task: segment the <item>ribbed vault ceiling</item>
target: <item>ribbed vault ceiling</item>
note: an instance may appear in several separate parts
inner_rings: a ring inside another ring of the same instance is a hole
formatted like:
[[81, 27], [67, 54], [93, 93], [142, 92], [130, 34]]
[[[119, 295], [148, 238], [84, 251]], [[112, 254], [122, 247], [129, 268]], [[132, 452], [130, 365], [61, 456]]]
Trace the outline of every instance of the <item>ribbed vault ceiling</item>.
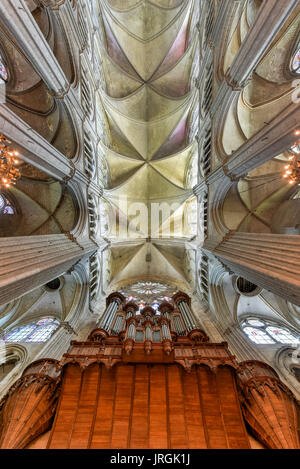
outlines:
[[[102, 71], [103, 75], [102, 112], [106, 124], [105, 141], [102, 145], [102, 151], [109, 169], [109, 183], [104, 192], [105, 215], [110, 220], [105, 223], [111, 225], [111, 220], [117, 220], [117, 230], [129, 226], [127, 233], [119, 237], [109, 230], [111, 269], [111, 281], [116, 282], [137, 277], [168, 280], [173, 279], [185, 280], [183, 261], [185, 254], [185, 242], [195, 236], [195, 227], [187, 227], [179, 223], [184, 213], [189, 213], [196, 204], [187, 180], [187, 174], [198, 149], [195, 140], [195, 121], [198, 111], [198, 95], [193, 83], [198, 71], [198, 45], [195, 31], [198, 14], [199, 2], [192, 0], [102, 0], [100, 4], [103, 30], [102, 39]], [[169, 216], [172, 220], [162, 217], [154, 233], [150, 222], [152, 202], [178, 203], [179, 207]], [[147, 229], [141, 226], [138, 237], [131, 227], [132, 215], [130, 208], [135, 202], [143, 202], [148, 209], [149, 221]], [[164, 226], [172, 226], [169, 235], [161, 238]], [[124, 210], [124, 195], [128, 200], [128, 210]]]

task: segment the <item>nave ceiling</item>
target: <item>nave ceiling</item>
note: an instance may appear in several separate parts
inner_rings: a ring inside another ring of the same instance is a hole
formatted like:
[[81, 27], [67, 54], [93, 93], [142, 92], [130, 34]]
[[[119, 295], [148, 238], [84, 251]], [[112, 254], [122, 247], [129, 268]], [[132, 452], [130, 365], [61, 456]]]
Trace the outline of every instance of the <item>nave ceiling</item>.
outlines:
[[[192, 191], [194, 183], [193, 166], [198, 150], [195, 138], [198, 119], [198, 91], [194, 83], [198, 73], [199, 51], [196, 31], [199, 3], [193, 0], [175, 1], [104, 1], [100, 3], [102, 34], [101, 42], [102, 72], [103, 78], [101, 98], [102, 117], [105, 128], [102, 145], [102, 158], [107, 161], [108, 177], [101, 208], [103, 236], [109, 239], [109, 248], [106, 254], [107, 274], [111, 283], [120, 285], [124, 280], [140, 278], [168, 281], [176, 279], [184, 286], [190, 279], [185, 267], [187, 242], [199, 235], [196, 219], [197, 203]], [[156, 223], [151, 223], [154, 204], [166, 204], [167, 209]]]

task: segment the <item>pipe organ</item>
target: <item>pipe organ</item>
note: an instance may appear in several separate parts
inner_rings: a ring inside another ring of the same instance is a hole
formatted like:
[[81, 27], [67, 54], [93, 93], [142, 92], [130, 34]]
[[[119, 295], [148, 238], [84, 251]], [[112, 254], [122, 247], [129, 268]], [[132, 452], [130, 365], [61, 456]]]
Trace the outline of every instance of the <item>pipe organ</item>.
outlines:
[[254, 440], [259, 447], [276, 449], [299, 448], [299, 403], [269, 365], [255, 361], [238, 363], [227, 347], [226, 343], [211, 343], [192, 310], [190, 299], [185, 293], [177, 292], [170, 301], [164, 301], [154, 308], [149, 305], [139, 306], [116, 291], [107, 298], [106, 308], [95, 329], [85, 342], [72, 341], [69, 350], [59, 361], [47, 359], [32, 363], [0, 402], [0, 448], [47, 448], [51, 449], [84, 448], [98, 449], [105, 448], [162, 448], [175, 449], [180, 448], [243, 449], [250, 448]]

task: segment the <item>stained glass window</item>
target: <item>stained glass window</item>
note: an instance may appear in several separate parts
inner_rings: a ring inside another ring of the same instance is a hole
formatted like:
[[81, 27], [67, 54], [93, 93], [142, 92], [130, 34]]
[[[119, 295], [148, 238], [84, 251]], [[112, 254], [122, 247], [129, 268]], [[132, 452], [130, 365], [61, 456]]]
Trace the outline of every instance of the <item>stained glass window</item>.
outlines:
[[275, 326], [270, 324], [269, 323], [257, 318], [250, 318], [243, 322], [243, 331], [247, 334], [251, 341], [257, 344], [273, 344], [277, 343], [288, 344], [296, 344], [300, 342], [300, 338], [295, 335], [289, 331], [280, 327]]
[[146, 281], [143, 281], [130, 285], [120, 291], [126, 298], [127, 302], [132, 301], [137, 303], [137, 304], [141, 303], [145, 306], [146, 304], [152, 306], [156, 311], [159, 305], [159, 304], [165, 301], [170, 302], [172, 301], [171, 297], [176, 293], [175, 289], [169, 285], [156, 282]]
[[251, 327], [246, 327], [245, 326], [244, 331], [248, 336], [251, 340], [253, 342], [257, 344], [274, 344], [275, 342], [276, 341], [272, 340], [270, 336], [262, 330]]
[[276, 341], [284, 344], [297, 343], [298, 343], [298, 339], [289, 332], [281, 328], [275, 327], [267, 327], [266, 330]]
[[264, 322], [261, 321], [257, 319], [250, 319], [246, 322], [252, 326], [257, 327], [261, 327], [265, 325]]
[[298, 44], [298, 47], [296, 53], [294, 55], [292, 62], [292, 71], [295, 73], [300, 74], [300, 44]]
[[59, 326], [59, 321], [53, 318], [44, 318], [34, 323], [16, 328], [9, 332], [4, 338], [5, 342], [46, 342], [52, 335]]
[[0, 214], [7, 215], [14, 215], [15, 213], [15, 211], [10, 201], [2, 194], [0, 194]]
[[3, 81], [7, 82], [8, 78], [8, 74], [6, 66], [3, 59], [1, 55], [0, 56], [0, 77]]

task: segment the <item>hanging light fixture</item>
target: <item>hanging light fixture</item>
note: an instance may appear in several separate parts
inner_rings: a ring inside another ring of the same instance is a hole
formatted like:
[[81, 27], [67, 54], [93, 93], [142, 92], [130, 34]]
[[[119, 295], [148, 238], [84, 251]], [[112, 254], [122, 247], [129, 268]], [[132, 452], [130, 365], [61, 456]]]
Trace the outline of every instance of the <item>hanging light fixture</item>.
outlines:
[[11, 148], [10, 149], [11, 142], [7, 140], [4, 135], [0, 135], [0, 186], [7, 188], [9, 188], [11, 184], [15, 184], [20, 177], [20, 171], [16, 166], [21, 162], [18, 160], [19, 152]]
[[283, 178], [287, 179], [288, 183], [292, 185], [298, 183], [300, 186], [300, 143], [298, 142], [293, 146], [291, 147], [290, 151], [289, 164], [285, 166], [285, 173], [283, 174]]

